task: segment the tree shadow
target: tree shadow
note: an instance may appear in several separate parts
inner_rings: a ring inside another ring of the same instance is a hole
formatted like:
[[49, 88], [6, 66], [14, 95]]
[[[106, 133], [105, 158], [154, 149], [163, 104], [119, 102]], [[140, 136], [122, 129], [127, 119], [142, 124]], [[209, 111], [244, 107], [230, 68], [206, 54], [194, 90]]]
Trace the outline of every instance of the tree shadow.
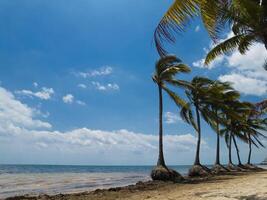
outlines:
[[249, 196], [242, 196], [237, 199], [242, 200], [266, 200], [267, 198], [267, 197], [260, 197], [257, 195], [251, 195]]

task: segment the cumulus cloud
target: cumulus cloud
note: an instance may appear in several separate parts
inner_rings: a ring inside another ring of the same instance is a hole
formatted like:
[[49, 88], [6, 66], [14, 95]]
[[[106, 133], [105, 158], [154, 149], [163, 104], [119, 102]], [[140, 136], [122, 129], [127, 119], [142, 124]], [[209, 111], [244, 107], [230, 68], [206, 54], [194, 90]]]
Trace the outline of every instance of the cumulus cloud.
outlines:
[[82, 106], [86, 106], [86, 103], [82, 101], [78, 100], [76, 102], [77, 104]]
[[72, 104], [74, 100], [74, 96], [71, 94], [66, 94], [66, 95], [62, 97], [63, 102], [67, 104]]
[[113, 68], [109, 66], [104, 66], [106, 67], [102, 67], [98, 69], [89, 71], [87, 72], [79, 72], [77, 73], [79, 77], [80, 76], [84, 78], [87, 78], [99, 76], [106, 76], [111, 74], [113, 70]]
[[85, 89], [88, 87], [84, 84], [78, 84], [77, 86], [80, 88]]
[[171, 112], [167, 112], [164, 114], [165, 122], [165, 123], [170, 124], [175, 124], [181, 121], [181, 119], [179, 115]]
[[49, 128], [53, 127], [48, 123], [34, 118], [40, 113], [35, 109], [33, 109], [22, 103], [15, 98], [13, 94], [2, 87], [0, 87], [0, 132], [2, 132], [2, 134], [6, 134], [9, 132], [13, 134], [22, 131], [27, 128], [30, 129]]
[[230, 55], [225, 57], [226, 60], [231, 71], [230, 73], [223, 75], [218, 78], [221, 80], [227, 80], [233, 83], [234, 88], [246, 95], [251, 95], [262, 96], [267, 94], [267, 71], [263, 67], [265, 60], [267, 57], [267, 53], [265, 48], [263, 44], [257, 43], [251, 46], [249, 51], [245, 55], [241, 55], [237, 50]]
[[[27, 140], [31, 140], [32, 142], [45, 144], [45, 146], [59, 145], [66, 144], [72, 146], [76, 146], [92, 148], [97, 148], [103, 150], [114, 148], [123, 150], [130, 149], [127, 151], [139, 151], [154, 150], [158, 148], [158, 136], [132, 132], [124, 129], [120, 130], [114, 131], [92, 130], [87, 128], [82, 128], [66, 132], [52, 131], [28, 131], [26, 136], [26, 130], [20, 132], [21, 136], [26, 137]], [[184, 135], [166, 135], [165, 139], [165, 143], [170, 149], [174, 148], [182, 150], [186, 150], [196, 144], [196, 137], [190, 134], [186, 134]], [[32, 136], [28, 139], [27, 136]]]
[[[251, 95], [262, 96], [267, 94], [267, 71], [263, 67], [264, 64], [267, 57], [267, 52], [263, 44], [259, 43], [254, 43], [246, 53], [245, 55], [240, 54], [240, 52], [236, 49], [231, 53], [227, 55], [223, 55], [216, 58], [214, 62], [213, 62], [208, 66], [204, 66], [204, 58], [197, 61], [193, 62], [193, 66], [202, 68], [206, 68], [211, 69], [217, 67], [217, 66], [222, 67], [226, 67], [231, 71], [229, 71], [223, 75], [219, 76], [219, 80], [224, 81], [228, 81], [232, 83], [234, 88], [242, 93], [246, 95]], [[226, 39], [232, 37], [233, 33], [232, 32], [227, 35]], [[209, 49], [210, 49], [214, 46], [210, 45]], [[205, 49], [206, 53], [208, 50]]]
[[[36, 119], [35, 110], [17, 100], [12, 93], [1, 87], [0, 88], [0, 144], [8, 144], [5, 148], [16, 145], [22, 146], [30, 151], [16, 152], [18, 153], [30, 154], [34, 151], [38, 156], [41, 151], [45, 156], [48, 152], [52, 152], [51, 157], [55, 156], [59, 156], [60, 152], [64, 152], [64, 155], [79, 155], [83, 153], [95, 162], [102, 163], [131, 163], [133, 159], [154, 162], [154, 158], [156, 159], [158, 151], [158, 135], [138, 133], [123, 129], [114, 131], [94, 130], [87, 128], [79, 128], [68, 131], [62, 131], [50, 130], [51, 126], [49, 123]], [[196, 138], [193, 134], [173, 135], [166, 134], [164, 138], [165, 149], [169, 154], [177, 155], [177, 152], [189, 152], [193, 154], [192, 147], [196, 145]], [[9, 138], [3, 142], [3, 138]], [[204, 146], [207, 144], [203, 141]], [[3, 149], [3, 145], [0, 145]], [[14, 151], [16, 150], [12, 147]], [[29, 156], [24, 157], [28, 158]]]
[[49, 88], [43, 87], [41, 90], [41, 91], [34, 92], [30, 90], [22, 90], [14, 92], [17, 93], [15, 94], [31, 97], [35, 97], [39, 98], [43, 100], [47, 100], [51, 99], [52, 95], [55, 93], [53, 89], [54, 88]]
[[82, 106], [86, 106], [86, 103], [80, 100], [75, 100], [75, 97], [71, 94], [66, 94], [66, 95], [62, 97], [62, 101], [67, 104], [71, 104], [75, 103]]
[[250, 95], [261, 96], [267, 94], [267, 81], [255, 78], [253, 78], [249, 76], [237, 73], [234, 73], [230, 74], [219, 76], [219, 80], [224, 82], [228, 82], [232, 83], [234, 88], [239, 91], [246, 95]]
[[105, 85], [102, 84], [98, 82], [94, 81], [93, 80], [92, 84], [95, 88], [96, 89], [102, 91], [115, 90], [119, 90], [120, 88], [118, 84], [114, 83], [109, 83]]
[[205, 60], [204, 58], [196, 61], [192, 63], [193, 66], [199, 68], [209, 69], [213, 69], [214, 68], [220, 64], [222, 64], [224, 60], [224, 56], [218, 56], [215, 60], [211, 62], [208, 66], [204, 65]]

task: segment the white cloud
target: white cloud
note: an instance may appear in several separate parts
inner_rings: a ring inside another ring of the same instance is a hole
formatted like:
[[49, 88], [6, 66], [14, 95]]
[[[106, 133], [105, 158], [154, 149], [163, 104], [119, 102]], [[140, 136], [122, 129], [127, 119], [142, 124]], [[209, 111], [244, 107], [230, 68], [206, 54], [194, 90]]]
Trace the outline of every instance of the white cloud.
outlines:
[[66, 95], [62, 97], [63, 102], [67, 104], [72, 104], [74, 100], [74, 96], [71, 94], [66, 94]]
[[200, 30], [200, 26], [199, 25], [195, 27], [195, 32], [199, 32]]
[[[152, 135], [134, 132], [123, 129], [115, 131], [94, 130], [86, 128], [79, 128], [69, 131], [64, 131], [49, 130], [51, 125], [35, 118], [34, 110], [16, 99], [12, 93], [1, 87], [0, 88], [0, 148], [6, 152], [10, 151], [15, 152], [12, 156], [17, 155], [28, 155], [23, 157], [23, 162], [32, 162], [33, 157], [37, 160], [41, 158], [42, 162], [46, 162], [41, 155], [47, 155], [46, 160], [55, 157], [55, 161], [61, 158], [64, 151], [64, 157], [74, 155], [74, 160], [77, 159], [77, 155], [87, 155], [80, 157], [84, 160], [88, 159], [92, 162], [97, 163], [133, 163], [133, 161], [150, 161], [147, 163], [154, 163], [156, 159], [158, 151], [158, 134]], [[178, 152], [194, 154], [193, 148], [196, 144], [196, 137], [190, 134], [178, 135], [170, 135], [166, 134], [164, 138], [165, 150], [172, 158], [176, 158]], [[17, 150], [14, 145], [21, 147], [24, 151]], [[204, 146], [207, 144], [203, 142]]]
[[55, 93], [53, 89], [54, 88], [49, 88], [43, 87], [41, 90], [41, 91], [34, 92], [30, 90], [22, 90], [14, 92], [17, 93], [15, 94], [31, 97], [35, 97], [39, 98], [43, 100], [47, 100], [51, 99], [52, 95]]
[[33, 85], [36, 89], [38, 87], [38, 83], [36, 82], [34, 82]]
[[251, 46], [249, 51], [245, 55], [241, 55], [237, 50], [230, 55], [225, 57], [230, 68], [231, 72], [227, 74], [220, 76], [220, 80], [227, 80], [233, 83], [233, 87], [239, 91], [247, 95], [251, 95], [262, 96], [267, 94], [267, 71], [263, 67], [265, 60], [267, 57], [267, 52], [263, 44], [257, 43]]
[[86, 89], [88, 87], [84, 84], [78, 84], [78, 87], [84, 89]]
[[219, 80], [224, 82], [228, 82], [232, 83], [234, 88], [239, 91], [246, 95], [250, 95], [261, 96], [267, 94], [267, 79], [266, 81], [250, 77], [242, 74], [237, 73], [234, 73], [230, 74], [219, 76]]
[[99, 76], [106, 76], [111, 74], [113, 70], [112, 67], [108, 66], [104, 66], [106, 67], [102, 67], [96, 70], [89, 71], [87, 72], [78, 72], [78, 76], [80, 76], [84, 78], [87, 78]]
[[119, 90], [120, 88], [118, 84], [114, 83], [109, 83], [105, 85], [102, 85], [101, 83], [94, 81], [93, 80], [92, 84], [96, 89], [102, 91], [115, 90]]
[[224, 56], [218, 56], [217, 58], [208, 65], [204, 65], [205, 59], [201, 59], [194, 62], [191, 64], [195, 67], [207, 69], [212, 69], [219, 65], [220, 63], [221, 65], [224, 61]]
[[180, 120], [181, 122], [181, 119], [179, 115], [171, 112], [167, 112], [164, 114], [165, 122], [165, 123], [170, 124], [175, 124], [179, 122]]
[[107, 88], [110, 89], [115, 90], [119, 90], [120, 89], [118, 85], [119, 84], [112, 83], [114, 84], [109, 83], [108, 85], [107, 83]]
[[86, 106], [86, 103], [82, 101], [78, 100], [76, 102], [77, 104], [82, 106]]
[[[245, 55], [241, 55], [237, 50], [233, 52], [230, 56], [226, 56], [226, 59], [229, 65], [229, 67], [236, 68], [239, 70], [245, 71], [246, 70], [257, 72], [258, 71], [267, 73], [264, 69], [263, 66], [264, 63], [267, 57], [267, 52], [263, 44], [257, 43], [250, 47], [250, 49]], [[265, 75], [267, 74], [263, 74], [261, 75]]]
[[23, 105], [20, 101], [16, 100], [13, 94], [2, 87], [0, 87], [0, 133], [2, 130], [3, 134], [8, 134], [8, 132], [12, 132], [10, 133], [15, 134], [18, 132], [22, 131], [27, 128], [29, 129], [50, 128], [52, 127], [49, 123], [45, 122], [35, 119], [36, 115], [38, 115], [39, 112], [35, 109], [33, 109], [24, 104]]
[[66, 95], [62, 97], [63, 102], [67, 104], [71, 104], [75, 103], [82, 106], [86, 106], [86, 103], [80, 100], [75, 100], [75, 97], [71, 94], [66, 94]]
[[[231, 70], [226, 73], [226, 74], [219, 76], [219, 80], [224, 81], [228, 81], [232, 83], [234, 88], [242, 93], [246, 95], [251, 95], [262, 96], [267, 94], [267, 89], [266, 91], [267, 83], [267, 71], [263, 67], [264, 64], [267, 57], [267, 52], [263, 44], [259, 43], [254, 43], [246, 53], [245, 55], [240, 54], [240, 52], [236, 49], [231, 53], [227, 55], [223, 55], [216, 58], [208, 67], [204, 66], [204, 58], [197, 61], [193, 62], [193, 66], [202, 68], [206, 68], [211, 69], [217, 67], [217, 66], [222, 67], [227, 67]], [[232, 32], [227, 35], [226, 39], [232, 37], [233, 33]], [[210, 45], [209, 50], [215, 45]], [[205, 51], [208, 51], [207, 48]]]

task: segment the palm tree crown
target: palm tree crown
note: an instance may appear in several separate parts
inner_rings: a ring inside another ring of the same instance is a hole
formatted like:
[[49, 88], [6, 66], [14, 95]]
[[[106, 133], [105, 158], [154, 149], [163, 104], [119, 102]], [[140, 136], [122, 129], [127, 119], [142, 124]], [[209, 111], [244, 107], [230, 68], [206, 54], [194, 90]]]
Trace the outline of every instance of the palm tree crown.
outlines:
[[181, 107], [185, 105], [185, 101], [182, 99], [174, 92], [167, 87], [167, 84], [169, 84], [177, 86], [185, 87], [189, 84], [185, 81], [175, 79], [175, 76], [179, 73], [188, 73], [190, 72], [190, 68], [185, 65], [181, 63], [181, 60], [174, 56], [170, 55], [160, 59], [156, 64], [155, 72], [152, 78], [154, 82], [158, 85], [159, 95], [159, 149], [158, 166], [163, 166], [163, 167], [167, 166], [165, 164], [163, 152], [163, 127], [162, 123], [163, 103], [162, 90], [164, 90], [171, 98], [176, 104], [176, 105]]
[[206, 57], [205, 64], [208, 64], [218, 56], [225, 53], [230, 52], [237, 48], [241, 54], [245, 54], [246, 52], [253, 43], [258, 42], [263, 43], [267, 50], [267, 4], [264, 2], [261, 6], [258, 1], [246, 0], [233, 0], [229, 7], [224, 7], [224, 13], [219, 21], [223, 23], [227, 23], [231, 25], [234, 36], [231, 37], [220, 43], [211, 50]]

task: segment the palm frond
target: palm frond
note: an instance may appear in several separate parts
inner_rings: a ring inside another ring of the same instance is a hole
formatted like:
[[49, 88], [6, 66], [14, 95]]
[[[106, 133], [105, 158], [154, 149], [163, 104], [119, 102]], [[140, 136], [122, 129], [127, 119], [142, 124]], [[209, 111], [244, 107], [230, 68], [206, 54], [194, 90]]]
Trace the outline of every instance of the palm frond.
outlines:
[[170, 97], [175, 103], [178, 107], [184, 107], [186, 104], [187, 103], [174, 92], [169, 89], [164, 85], [162, 87], [164, 91], [168, 92], [167, 93]]
[[193, 126], [193, 127], [197, 132], [198, 130], [198, 128], [195, 121], [192, 110], [190, 104], [191, 103], [187, 103], [186, 105], [181, 108], [180, 113], [181, 118], [187, 123]]
[[187, 22], [198, 14], [198, 4], [200, 0], [175, 0], [175, 1], [168, 10], [165, 14], [161, 20], [154, 33], [154, 38], [157, 50], [161, 56], [165, 56], [167, 53], [163, 46], [163, 41], [166, 41], [170, 43], [174, 43], [175, 42], [175, 38], [174, 33], [180, 32], [184, 32]]
[[207, 55], [205, 61], [205, 65], [207, 65], [211, 63], [215, 58], [223, 54], [228, 53], [232, 51], [238, 47], [240, 43], [244, 36], [242, 35], [237, 35], [228, 39], [214, 47]]

